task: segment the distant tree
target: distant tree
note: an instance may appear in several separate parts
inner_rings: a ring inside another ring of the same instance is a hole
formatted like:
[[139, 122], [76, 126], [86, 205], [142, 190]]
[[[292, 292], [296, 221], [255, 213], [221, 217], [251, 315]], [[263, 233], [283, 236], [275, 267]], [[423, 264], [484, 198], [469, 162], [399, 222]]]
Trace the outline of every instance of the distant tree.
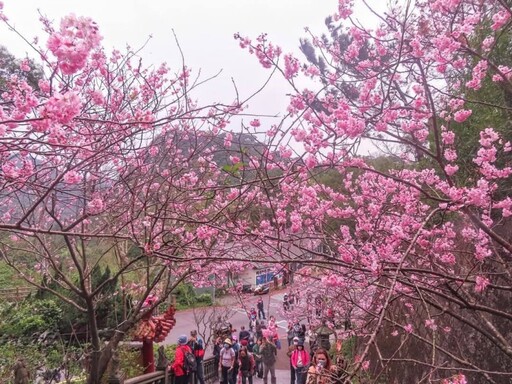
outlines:
[[25, 80], [32, 89], [38, 89], [38, 83], [43, 77], [42, 67], [37, 65], [32, 59], [21, 59], [17, 58], [8, 51], [6, 47], [0, 45], [0, 90], [5, 91], [9, 82], [11, 81], [11, 76], [16, 76], [17, 78]]

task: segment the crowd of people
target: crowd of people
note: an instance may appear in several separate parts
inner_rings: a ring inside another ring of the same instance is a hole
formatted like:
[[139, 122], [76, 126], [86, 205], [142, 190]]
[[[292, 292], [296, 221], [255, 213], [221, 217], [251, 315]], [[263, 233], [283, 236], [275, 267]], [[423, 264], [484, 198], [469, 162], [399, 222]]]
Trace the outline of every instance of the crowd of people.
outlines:
[[[278, 332], [277, 322], [274, 316], [270, 316], [268, 322], [264, 313], [256, 313], [255, 308], [251, 308], [248, 314], [249, 318], [249, 328], [242, 326], [239, 333], [233, 332], [230, 337], [218, 337], [215, 342], [213, 354], [215, 359], [215, 363], [219, 368], [220, 384], [253, 384], [256, 378], [262, 378], [263, 384], [267, 384], [270, 378], [270, 384], [276, 384], [276, 365], [278, 350], [283, 349]], [[312, 333], [307, 331], [305, 325], [298, 322], [288, 324], [287, 335], [288, 346], [286, 353], [289, 360], [291, 377], [291, 384], [335, 384], [342, 381], [346, 368], [341, 357], [337, 357], [336, 362], [332, 363], [328, 352], [316, 340]], [[309, 351], [304, 347], [309, 344]], [[309, 342], [305, 343], [307, 335]]]
[[[218, 326], [222, 333], [216, 337], [213, 348], [214, 364], [219, 369], [220, 384], [254, 384], [255, 378], [262, 379], [263, 384], [267, 384], [270, 376], [270, 384], [276, 384], [276, 365], [278, 350], [283, 349], [278, 331], [277, 321], [272, 315], [267, 319], [262, 300], [260, 297], [257, 304], [248, 311], [249, 323], [248, 327], [242, 326], [238, 333], [232, 328], [231, 324], [218, 321]], [[335, 362], [331, 361], [328, 351], [329, 347], [318, 342], [313, 331], [299, 322], [289, 322], [286, 335], [287, 345], [286, 354], [289, 360], [291, 384], [334, 384], [341, 383], [345, 373], [344, 361], [339, 353]], [[204, 384], [203, 361], [205, 346], [201, 338], [197, 336], [197, 331], [192, 331], [189, 338], [185, 335], [180, 336], [174, 362], [172, 366], [176, 379], [175, 384]], [[287, 305], [291, 306], [297, 303], [298, 294], [290, 300], [290, 296], [286, 297]], [[195, 372], [195, 383], [191, 383], [190, 369]], [[196, 363], [192, 368], [193, 362], [187, 361], [195, 358]], [[309, 352], [305, 349], [309, 344]]]

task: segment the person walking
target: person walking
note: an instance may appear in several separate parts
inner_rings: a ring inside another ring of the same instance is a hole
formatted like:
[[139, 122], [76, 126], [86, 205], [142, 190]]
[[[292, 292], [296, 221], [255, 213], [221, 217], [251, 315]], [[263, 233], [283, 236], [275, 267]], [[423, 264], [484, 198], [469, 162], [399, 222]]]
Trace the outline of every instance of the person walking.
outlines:
[[263, 367], [264, 371], [263, 372], [263, 383], [266, 384], [268, 383], [268, 374], [270, 371], [271, 377], [271, 384], [276, 384], [275, 365], [276, 361], [277, 349], [275, 345], [272, 342], [268, 341], [266, 337], [263, 337], [262, 344], [260, 349], [260, 353], [262, 357]]
[[222, 341], [223, 340], [219, 337], [217, 337], [213, 346], [213, 351], [214, 361], [215, 367], [219, 367], [220, 356], [220, 352], [223, 346]]
[[303, 340], [304, 342], [306, 335], [306, 327], [304, 324], [300, 324], [300, 322], [296, 322], [293, 326], [293, 336], [299, 338], [299, 340]]
[[255, 334], [256, 340], [257, 340], [263, 337], [262, 326], [261, 322], [258, 320], [256, 320], [255, 325]]
[[242, 325], [239, 334], [239, 338], [240, 342], [244, 340], [248, 341], [251, 335], [249, 331], [244, 328], [246, 327]]
[[288, 296], [288, 299], [289, 309], [294, 310], [296, 302], [295, 295], [293, 292], [294, 291], [291, 291]]
[[192, 330], [190, 333], [191, 336], [187, 344], [191, 348], [192, 352], [196, 358], [196, 363], [197, 367], [195, 377], [195, 384], [199, 383], [201, 384], [205, 384], [204, 375], [203, 360], [205, 352], [204, 347], [203, 339], [199, 337], [196, 330]]
[[263, 376], [263, 367], [262, 358], [260, 352], [260, 350], [262, 342], [262, 338], [261, 337], [257, 339], [256, 343], [253, 347], [253, 353], [255, 360], [256, 365], [256, 369], [255, 371], [258, 378], [262, 378]]
[[294, 337], [291, 344], [288, 348], [287, 355], [289, 359], [290, 365], [290, 379], [291, 379], [290, 383], [292, 384], [296, 384], [296, 371], [292, 364], [291, 359], [293, 353], [297, 348], [298, 343], [299, 341], [298, 337]]
[[256, 324], [257, 318], [257, 312], [255, 308], [253, 307], [252, 306], [248, 315], [249, 319], [249, 330], [252, 332], [254, 332], [255, 322]]
[[266, 319], [264, 310], [264, 306], [263, 299], [260, 297], [259, 296], [257, 303], [258, 314], [258, 318], [259, 320], [264, 319]]
[[311, 324], [307, 333], [308, 338], [309, 342], [310, 354], [311, 360], [313, 359], [315, 352], [318, 347], [317, 342], [317, 335], [315, 331], [314, 330], [312, 325]]
[[292, 322], [288, 322], [287, 329], [287, 337], [288, 347], [292, 346], [293, 345], [294, 335], [293, 326]]
[[235, 360], [235, 352], [232, 347], [232, 341], [228, 338], [224, 340], [223, 348], [219, 351], [219, 368], [221, 375], [221, 384], [229, 384], [233, 371]]
[[267, 328], [273, 334], [277, 333], [277, 323], [275, 317], [272, 315], [271, 315], [268, 323]]
[[307, 372], [306, 384], [333, 384], [333, 379], [335, 376], [335, 366], [332, 365], [328, 354], [326, 350], [321, 348], [318, 348], [315, 353], [313, 359], [309, 368]]
[[295, 372], [296, 384], [305, 384], [306, 376], [306, 370], [309, 365], [310, 359], [309, 354], [304, 349], [304, 340], [299, 340], [297, 344], [296, 349], [292, 352], [291, 359], [291, 364]]
[[190, 348], [187, 344], [188, 340], [186, 335], [181, 335], [178, 339], [178, 346], [175, 353], [175, 359], [172, 365], [172, 369], [174, 372], [175, 380], [175, 384], [189, 384], [190, 380], [190, 373], [185, 368], [185, 356], [187, 352], [191, 353], [192, 352]]
[[284, 294], [283, 299], [283, 309], [286, 313], [290, 309], [290, 305], [288, 297], [288, 294]]
[[233, 367], [233, 371], [230, 377], [230, 384], [236, 384], [237, 379], [239, 370], [239, 354], [241, 346], [236, 335], [234, 335], [232, 339], [233, 339], [232, 349], [234, 350], [235, 354], [235, 359]]
[[241, 384], [253, 384], [253, 375], [255, 371], [255, 363], [254, 356], [249, 352], [245, 346], [240, 349], [239, 356], [239, 377], [241, 381]]

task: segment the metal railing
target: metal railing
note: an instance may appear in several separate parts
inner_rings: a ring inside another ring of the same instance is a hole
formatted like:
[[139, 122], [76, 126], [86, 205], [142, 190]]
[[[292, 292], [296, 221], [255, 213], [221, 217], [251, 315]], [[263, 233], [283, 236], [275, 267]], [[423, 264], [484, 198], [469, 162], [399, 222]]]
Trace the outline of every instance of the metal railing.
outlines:
[[[157, 371], [155, 372], [146, 374], [129, 379], [125, 380], [123, 384], [174, 384], [174, 376], [173, 372], [169, 371]], [[212, 383], [218, 379], [218, 370], [215, 364], [214, 358], [208, 358], [203, 361], [203, 366], [205, 382]], [[192, 378], [191, 383], [195, 383], [194, 378]]]

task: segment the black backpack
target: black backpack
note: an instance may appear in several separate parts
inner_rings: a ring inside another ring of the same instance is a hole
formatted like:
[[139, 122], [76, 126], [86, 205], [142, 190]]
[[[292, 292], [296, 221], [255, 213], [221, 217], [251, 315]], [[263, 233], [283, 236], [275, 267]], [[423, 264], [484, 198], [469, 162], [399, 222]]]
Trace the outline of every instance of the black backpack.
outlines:
[[188, 373], [191, 372], [195, 372], [197, 369], [197, 363], [195, 355], [191, 352], [189, 348], [186, 348], [183, 350], [184, 354], [184, 364], [183, 362], [184, 367], [184, 371]]

